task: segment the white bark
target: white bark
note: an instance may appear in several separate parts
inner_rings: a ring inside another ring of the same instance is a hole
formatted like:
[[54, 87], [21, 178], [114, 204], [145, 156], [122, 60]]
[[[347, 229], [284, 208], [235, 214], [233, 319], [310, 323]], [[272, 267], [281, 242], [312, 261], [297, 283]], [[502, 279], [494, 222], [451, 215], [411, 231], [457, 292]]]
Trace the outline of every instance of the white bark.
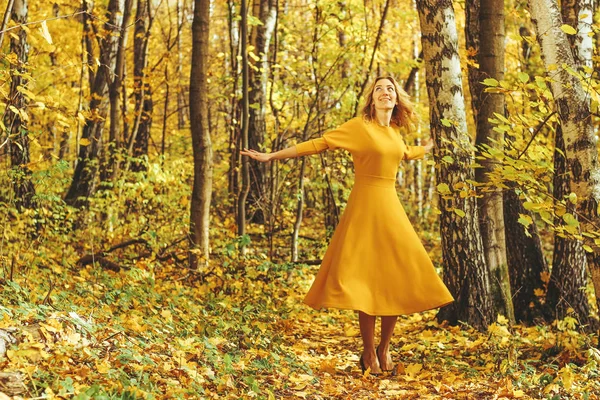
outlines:
[[[581, 217], [582, 230], [589, 233], [595, 231], [600, 224], [598, 205], [600, 204], [600, 168], [598, 164], [597, 142], [590, 119], [590, 105], [580, 80], [567, 72], [563, 65], [574, 67], [576, 63], [567, 36], [560, 28], [562, 21], [560, 11], [555, 0], [530, 0], [530, 14], [535, 25], [545, 64], [552, 76], [551, 87], [556, 103], [562, 127], [568, 165], [571, 173], [571, 191], [578, 195], [577, 211]], [[584, 237], [584, 243], [594, 251], [586, 254], [595, 288], [597, 301], [600, 299], [600, 248], [589, 237]]]
[[[446, 184], [451, 193], [456, 184], [464, 185], [466, 181], [475, 179], [472, 168], [473, 156], [469, 135], [467, 131], [466, 114], [462, 89], [462, 75], [458, 50], [458, 39], [451, 0], [416, 0], [417, 8], [419, 12], [423, 53], [426, 67], [426, 79], [430, 108], [430, 117], [431, 129], [435, 142], [434, 154], [437, 164], [437, 179], [439, 184]], [[460, 198], [457, 192], [440, 198], [442, 247], [444, 262], [444, 280], [456, 300], [454, 304], [441, 310], [437, 317], [447, 319], [452, 323], [463, 321], [481, 329], [485, 329], [493, 317], [490, 294], [489, 272], [486, 267], [478, 222], [478, 212], [475, 198]], [[453, 157], [451, 162], [441, 160], [446, 156]], [[463, 217], [457, 215], [464, 213]]]
[[593, 68], [592, 58], [593, 54], [593, 32], [592, 27], [593, 21], [594, 7], [593, 0], [578, 0], [579, 2], [578, 22], [577, 29], [576, 50], [574, 55], [579, 65], [590, 68]]

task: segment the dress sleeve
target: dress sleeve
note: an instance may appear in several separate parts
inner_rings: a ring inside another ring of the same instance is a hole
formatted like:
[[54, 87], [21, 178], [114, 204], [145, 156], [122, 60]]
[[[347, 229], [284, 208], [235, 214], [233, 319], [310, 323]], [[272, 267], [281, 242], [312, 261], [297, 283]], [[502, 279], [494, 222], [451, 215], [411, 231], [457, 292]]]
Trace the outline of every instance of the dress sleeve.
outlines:
[[300, 156], [308, 155], [320, 153], [326, 150], [334, 150], [340, 148], [349, 150], [352, 137], [352, 133], [356, 128], [356, 119], [353, 119], [332, 130], [325, 133], [319, 138], [299, 143], [295, 145], [299, 157]]
[[405, 153], [404, 158], [405, 160], [409, 160], [420, 159], [424, 157], [425, 153], [425, 148], [422, 146], [406, 146], [407, 149]]

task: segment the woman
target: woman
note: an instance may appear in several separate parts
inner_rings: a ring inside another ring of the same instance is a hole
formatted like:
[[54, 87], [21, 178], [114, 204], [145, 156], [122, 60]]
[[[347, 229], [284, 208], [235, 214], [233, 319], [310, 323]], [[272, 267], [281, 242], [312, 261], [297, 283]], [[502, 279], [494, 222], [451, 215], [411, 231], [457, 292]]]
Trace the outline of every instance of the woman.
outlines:
[[[398, 316], [437, 308], [452, 302], [453, 298], [435, 271], [432, 262], [409, 221], [398, 199], [395, 187], [395, 178], [400, 161], [421, 158], [434, 147], [431, 139], [423, 146], [405, 146], [399, 128], [407, 129], [414, 118], [413, 107], [407, 95], [392, 77], [378, 77], [370, 87], [361, 116], [354, 118], [332, 131], [325, 133], [322, 138], [307, 141], [273, 153], [263, 153], [246, 149], [240, 153], [262, 162], [295, 157], [341, 148], [351, 152], [355, 168], [355, 183], [342, 216], [329, 245], [316, 278], [304, 301], [313, 308], [331, 307], [358, 311], [360, 330], [364, 348], [360, 358], [361, 368], [373, 374], [394, 370], [389, 345]], [[381, 316], [381, 340], [376, 348], [374, 338], [376, 316]]]

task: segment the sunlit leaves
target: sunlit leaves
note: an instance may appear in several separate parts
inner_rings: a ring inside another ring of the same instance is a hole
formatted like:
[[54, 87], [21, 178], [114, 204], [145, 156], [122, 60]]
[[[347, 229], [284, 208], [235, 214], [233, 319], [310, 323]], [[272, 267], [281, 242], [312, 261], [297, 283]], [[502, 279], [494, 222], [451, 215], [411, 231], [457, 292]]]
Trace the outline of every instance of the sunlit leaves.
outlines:
[[499, 85], [499, 81], [493, 78], [485, 78], [482, 83], [487, 86], [496, 87]]
[[567, 24], [563, 24], [560, 28], [563, 32], [569, 35], [573, 35], [577, 34], [577, 30], [571, 26]]
[[533, 220], [532, 219], [529, 215], [523, 214], [519, 214], [519, 217], [518, 222], [524, 226], [527, 227], [532, 224]]
[[41, 24], [40, 31], [45, 40], [50, 44], [53, 44], [52, 38], [48, 29], [47, 23], [44, 19]]

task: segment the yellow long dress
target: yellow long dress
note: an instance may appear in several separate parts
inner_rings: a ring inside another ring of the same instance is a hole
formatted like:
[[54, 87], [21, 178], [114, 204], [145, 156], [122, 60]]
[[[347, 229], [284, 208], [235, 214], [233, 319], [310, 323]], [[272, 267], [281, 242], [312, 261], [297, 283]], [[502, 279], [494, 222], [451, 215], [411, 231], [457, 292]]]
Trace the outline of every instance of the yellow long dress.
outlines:
[[406, 146], [397, 127], [383, 127], [374, 122], [367, 122], [358, 116], [319, 138], [296, 144], [298, 155], [308, 155], [340, 148], [351, 152], [355, 170], [355, 183], [341, 218], [322, 261], [319, 271], [304, 301], [308, 305], [316, 309], [327, 307], [358, 310], [371, 315], [386, 316], [409, 314], [443, 306], [455, 300], [437, 274], [427, 253], [412, 226], [398, 198], [395, 187], [395, 179], [400, 161], [422, 158], [426, 152], [422, 146]]

